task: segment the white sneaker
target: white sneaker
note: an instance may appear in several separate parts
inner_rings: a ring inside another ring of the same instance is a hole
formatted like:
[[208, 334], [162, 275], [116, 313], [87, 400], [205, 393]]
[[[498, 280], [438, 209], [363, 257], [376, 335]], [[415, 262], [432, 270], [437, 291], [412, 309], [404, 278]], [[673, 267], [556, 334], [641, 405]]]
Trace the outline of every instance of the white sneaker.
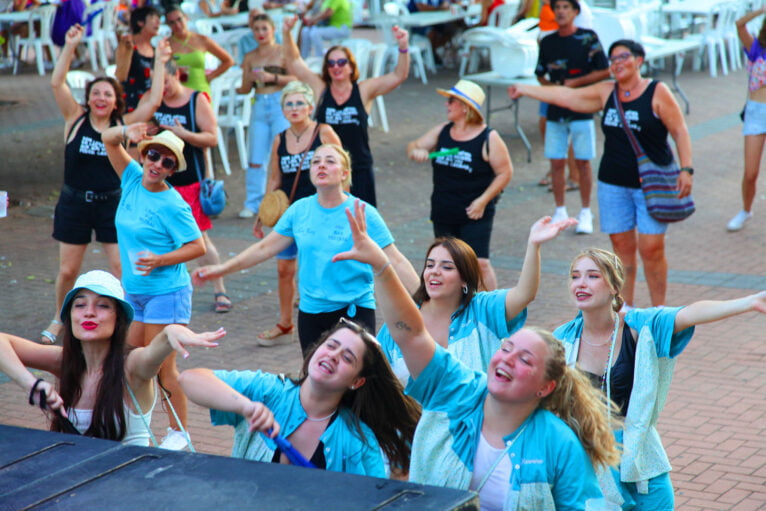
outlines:
[[185, 450], [188, 444], [187, 437], [183, 432], [175, 430], [169, 427], [167, 429], [167, 435], [163, 439], [159, 447], [160, 448], [168, 450], [177, 451]]
[[593, 216], [591, 211], [583, 209], [579, 214], [577, 218], [578, 222], [575, 231], [578, 234], [592, 234], [593, 230]]
[[736, 216], [731, 219], [727, 225], [727, 230], [732, 232], [741, 230], [744, 226], [745, 222], [752, 217], [752, 212], [748, 212], [741, 210]]
[[255, 212], [246, 207], [239, 212], [238, 217], [243, 219], [247, 219], [252, 218], [255, 216]]
[[569, 218], [567, 213], [565, 209], [558, 209], [557, 207], [557, 209], [552, 217], [552, 221], [553, 223], [566, 220]]

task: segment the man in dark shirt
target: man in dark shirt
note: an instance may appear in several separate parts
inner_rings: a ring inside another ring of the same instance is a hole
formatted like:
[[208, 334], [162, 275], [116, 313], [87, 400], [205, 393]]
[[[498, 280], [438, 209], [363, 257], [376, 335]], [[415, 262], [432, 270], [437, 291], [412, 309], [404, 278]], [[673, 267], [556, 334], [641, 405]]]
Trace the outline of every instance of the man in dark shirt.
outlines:
[[[539, 82], [544, 85], [561, 85], [574, 88], [588, 85], [606, 79], [609, 75], [609, 64], [595, 31], [576, 27], [574, 21], [581, 9], [578, 0], [552, 0], [551, 5], [559, 27], [557, 31], [542, 38], [536, 73]], [[577, 233], [590, 234], [593, 230], [593, 220], [590, 208], [590, 197], [592, 186], [592, 173], [590, 160], [595, 157], [595, 126], [592, 114], [582, 114], [550, 104], [547, 113], [545, 144], [545, 156], [551, 160], [552, 182], [556, 209], [552, 220], [558, 221], [568, 217], [565, 205], [566, 182], [565, 177], [565, 167], [570, 137], [579, 174], [582, 209], [578, 217]]]

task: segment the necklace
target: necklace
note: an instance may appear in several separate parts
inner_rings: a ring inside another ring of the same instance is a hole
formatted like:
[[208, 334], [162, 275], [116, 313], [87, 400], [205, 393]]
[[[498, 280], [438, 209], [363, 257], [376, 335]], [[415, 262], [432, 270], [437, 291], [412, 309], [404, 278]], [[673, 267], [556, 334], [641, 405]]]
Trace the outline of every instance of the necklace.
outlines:
[[299, 143], [301, 138], [308, 130], [311, 126], [309, 125], [299, 134], [297, 134], [291, 127], [290, 129], [291, 133], [295, 136], [297, 142]]
[[643, 83], [643, 79], [639, 79], [639, 80], [636, 85], [627, 90], [623, 90], [625, 91], [623, 93], [624, 97], [630, 97], [633, 90], [639, 87]]
[[328, 415], [324, 417], [320, 418], [313, 418], [307, 415], [306, 420], [313, 422], [321, 422], [325, 421], [329, 419], [336, 413], [337, 409], [337, 408], [334, 410]]
[[615, 336], [614, 336], [616, 329], [618, 326], [618, 322], [615, 322], [615, 326], [614, 326], [609, 338], [607, 338], [604, 342], [600, 343], [594, 343], [589, 341], [583, 337], [581, 335], [581, 339], [584, 343], [594, 347], [600, 347], [604, 346], [611, 341], [612, 343], [613, 341]]
[[609, 354], [604, 371], [601, 377], [601, 390], [606, 393], [608, 400], [611, 400], [611, 389], [607, 382], [609, 380], [616, 341], [617, 333], [619, 326], [619, 314], [614, 314], [615, 319], [614, 322], [614, 327], [612, 332], [610, 349]]

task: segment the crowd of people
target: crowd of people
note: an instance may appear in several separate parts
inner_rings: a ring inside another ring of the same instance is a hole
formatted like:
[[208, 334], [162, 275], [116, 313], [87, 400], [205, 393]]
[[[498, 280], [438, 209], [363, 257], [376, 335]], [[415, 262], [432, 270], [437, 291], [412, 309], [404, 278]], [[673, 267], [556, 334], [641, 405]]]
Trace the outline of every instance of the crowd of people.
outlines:
[[[254, 243], [223, 263], [209, 234], [213, 224], [200, 205], [200, 183], [213, 174], [208, 151], [218, 143], [209, 84], [234, 64], [234, 58], [209, 38], [189, 29], [187, 16], [178, 6], [164, 9], [172, 36], [152, 46], [162, 16], [153, 6], [134, 9], [117, 53], [117, 79], [100, 77], [87, 85], [84, 104], [77, 104], [64, 79], [86, 30], [72, 25], [50, 82], [65, 123], [65, 173], [52, 227], [60, 257], [54, 318], [36, 342], [0, 332], [0, 369], [29, 394], [29, 402], [46, 410], [52, 432], [74, 428], [82, 434], [137, 445], [179, 449], [192, 445], [186, 426], [188, 399], [210, 410], [211, 424], [234, 427], [233, 456], [273, 463], [291, 463], [273, 438], [279, 433], [318, 468], [476, 491], [483, 509], [584, 509], [588, 499], [603, 499], [623, 509], [663, 510], [675, 507], [669, 460], [656, 429], [677, 359], [693, 338], [695, 326], [750, 312], [766, 313], [766, 291], [732, 300], [700, 301], [681, 307], [666, 307], [668, 264], [664, 253], [667, 224], [650, 216], [644, 198], [629, 129], [653, 161], [666, 164], [676, 158], [667, 138], [672, 137], [680, 164], [676, 195], [687, 197], [693, 188], [692, 144], [683, 115], [667, 85], [641, 75], [645, 52], [640, 43], [622, 38], [603, 51], [595, 32], [574, 24], [582, 5], [576, 0], [543, 1], [557, 25], [541, 42], [537, 85], [513, 85], [507, 90], [512, 99], [528, 96], [545, 103], [545, 141], [556, 211], [532, 224], [517, 286], [502, 289], [490, 261], [490, 243], [497, 202], [514, 174], [508, 146], [483, 118], [484, 91], [468, 79], [436, 92], [445, 97], [446, 119], [406, 146], [408, 159], [433, 165], [432, 217], [434, 238], [418, 271], [402, 253], [378, 208], [367, 118], [374, 98], [393, 92], [409, 74], [409, 32], [393, 27], [398, 59], [392, 72], [362, 81], [353, 52], [341, 44], [324, 49], [323, 39], [343, 36], [352, 23], [342, 0], [326, 0], [304, 20], [301, 49], [293, 38], [294, 19], [286, 20], [281, 36], [269, 15], [254, 11], [249, 18], [255, 47], [241, 57], [241, 94], [254, 92], [245, 206], [239, 217], [254, 218]], [[216, 313], [233, 310], [222, 278], [273, 258], [278, 258], [279, 317], [274, 326], [252, 337], [262, 347], [290, 342], [296, 330], [304, 361], [296, 379], [260, 371], [194, 368], [179, 374], [175, 355], [190, 356], [185, 347], [215, 347], [226, 331], [196, 333], [190, 329], [193, 287], [213, 283]], [[577, 316], [551, 332], [526, 324], [528, 307], [539, 293], [542, 247], [571, 227], [583, 235], [592, 232], [590, 160], [595, 157], [595, 113], [600, 111], [604, 145], [596, 185], [600, 230], [609, 235], [613, 251], [593, 247], [574, 255], [568, 273], [569, 296]], [[766, 27], [754, 38], [744, 26], [766, 7], [736, 21], [750, 64], [750, 95], [745, 111], [744, 208], [727, 226], [738, 231], [750, 217], [765, 129], [758, 122]], [[268, 235], [257, 212], [265, 194], [279, 190], [289, 197], [286, 209]], [[576, 220], [564, 208], [566, 160], [572, 150], [583, 207]], [[80, 271], [93, 232], [103, 245], [110, 271]], [[155, 440], [150, 423], [158, 398], [173, 411], [163, 442]], [[652, 308], [634, 306], [638, 256], [642, 261]], [[312, 73], [304, 59], [313, 51], [324, 52], [321, 74]], [[225, 14], [236, 7], [207, 3], [205, 9]], [[57, 383], [36, 377], [28, 368], [51, 372]], [[205, 52], [218, 57], [218, 68], [205, 69]], [[376, 309], [385, 322], [378, 330]], [[200, 263], [190, 274], [186, 263]], [[298, 315], [292, 315], [297, 290]]]

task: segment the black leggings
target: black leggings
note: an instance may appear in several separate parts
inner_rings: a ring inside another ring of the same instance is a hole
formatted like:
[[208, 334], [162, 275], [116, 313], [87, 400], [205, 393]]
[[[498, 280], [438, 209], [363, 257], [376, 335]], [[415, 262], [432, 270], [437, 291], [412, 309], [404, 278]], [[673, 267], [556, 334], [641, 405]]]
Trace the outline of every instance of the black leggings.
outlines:
[[322, 334], [335, 326], [341, 317], [346, 318], [364, 327], [374, 336], [376, 324], [375, 310], [370, 308], [356, 307], [356, 313], [354, 317], [348, 316], [348, 308], [338, 309], [340, 310], [324, 313], [307, 313], [299, 310], [298, 317], [298, 331], [303, 356], [305, 356], [312, 346], [318, 341]]

